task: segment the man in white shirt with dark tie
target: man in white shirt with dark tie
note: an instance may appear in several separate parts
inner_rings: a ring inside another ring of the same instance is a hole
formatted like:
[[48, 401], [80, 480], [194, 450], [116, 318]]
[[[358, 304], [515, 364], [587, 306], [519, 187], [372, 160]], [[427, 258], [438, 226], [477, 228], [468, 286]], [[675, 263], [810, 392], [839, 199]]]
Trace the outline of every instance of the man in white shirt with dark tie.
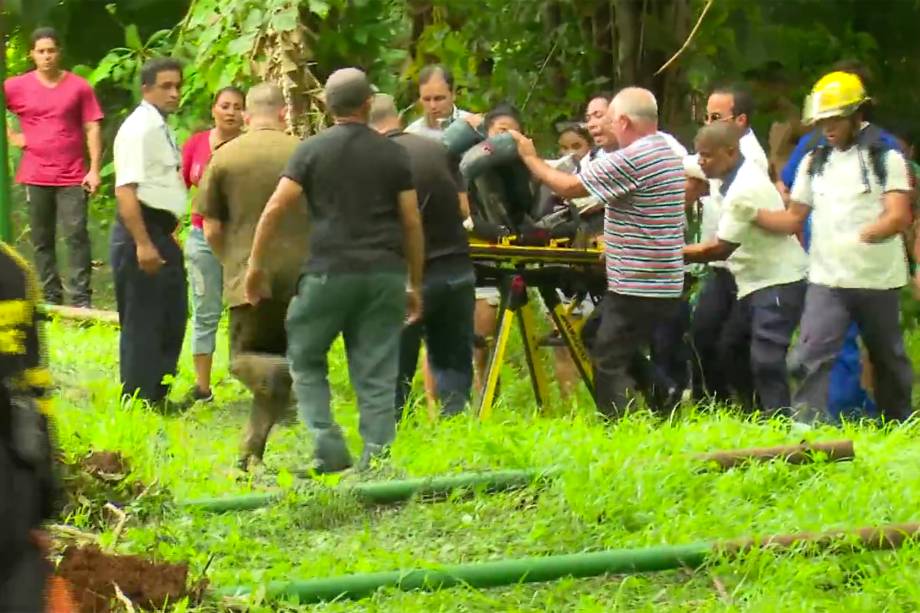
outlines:
[[165, 375], [174, 375], [181, 350], [187, 318], [187, 290], [182, 251], [172, 234], [186, 210], [186, 190], [180, 174], [181, 158], [175, 136], [166, 122], [166, 117], [178, 109], [182, 82], [182, 69], [179, 62], [170, 58], [155, 58], [147, 62], [141, 69], [142, 101], [120, 127], [114, 143], [114, 161], [116, 180], [117, 215], [111, 238], [111, 258], [120, 323], [120, 376], [124, 394], [155, 403], [165, 402], [169, 387], [162, 382]]

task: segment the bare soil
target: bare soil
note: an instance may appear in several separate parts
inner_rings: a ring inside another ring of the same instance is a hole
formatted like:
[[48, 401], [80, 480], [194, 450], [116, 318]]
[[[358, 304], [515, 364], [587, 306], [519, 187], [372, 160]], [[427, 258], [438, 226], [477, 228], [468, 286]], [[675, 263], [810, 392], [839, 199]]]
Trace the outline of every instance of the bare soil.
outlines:
[[205, 587], [205, 581], [190, 590], [187, 585], [188, 569], [186, 564], [157, 563], [135, 556], [105, 554], [94, 546], [81, 547], [71, 547], [66, 550], [57, 569], [57, 575], [67, 581], [74, 599], [78, 605], [80, 613], [107, 613], [112, 610], [112, 604], [116, 598], [116, 585], [126, 597], [138, 608], [159, 610], [169, 603], [173, 603], [187, 595], [198, 600]]

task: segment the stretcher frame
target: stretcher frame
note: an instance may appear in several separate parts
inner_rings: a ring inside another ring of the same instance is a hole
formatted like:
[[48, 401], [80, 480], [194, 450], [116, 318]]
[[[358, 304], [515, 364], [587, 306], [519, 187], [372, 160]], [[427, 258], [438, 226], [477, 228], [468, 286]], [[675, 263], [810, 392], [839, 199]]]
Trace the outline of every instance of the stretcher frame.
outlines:
[[525, 357], [537, 406], [543, 411], [549, 399], [549, 379], [539, 360], [538, 348], [542, 347], [537, 329], [538, 309], [533, 298], [535, 293], [544, 304], [589, 393], [594, 394], [593, 369], [588, 351], [580, 334], [587, 318], [578, 312], [578, 306], [591, 292], [578, 293], [575, 300], [566, 303], [561, 300], [557, 292], [563, 278], [579, 277], [586, 287], [599, 283], [603, 288], [603, 273], [600, 250], [595, 248], [576, 249], [554, 242], [547, 246], [522, 246], [513, 244], [514, 237], [495, 244], [471, 241], [471, 256], [476, 272], [478, 287], [497, 287], [500, 294], [495, 339], [486, 339], [490, 352], [475, 410], [482, 420], [491, 416], [498, 388], [499, 375], [507, 353], [507, 347], [515, 321], [519, 328]]

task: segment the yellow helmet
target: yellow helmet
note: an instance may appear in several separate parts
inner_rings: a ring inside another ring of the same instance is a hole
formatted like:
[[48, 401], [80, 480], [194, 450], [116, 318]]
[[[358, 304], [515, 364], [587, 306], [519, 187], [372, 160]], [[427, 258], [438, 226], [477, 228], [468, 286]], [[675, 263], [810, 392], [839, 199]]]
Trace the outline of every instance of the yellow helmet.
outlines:
[[811, 124], [823, 119], [833, 117], [848, 116], [855, 112], [862, 104], [869, 100], [860, 78], [853, 74], [840, 71], [835, 71], [824, 76], [815, 84], [811, 93], [806, 97], [803, 118], [804, 124]]

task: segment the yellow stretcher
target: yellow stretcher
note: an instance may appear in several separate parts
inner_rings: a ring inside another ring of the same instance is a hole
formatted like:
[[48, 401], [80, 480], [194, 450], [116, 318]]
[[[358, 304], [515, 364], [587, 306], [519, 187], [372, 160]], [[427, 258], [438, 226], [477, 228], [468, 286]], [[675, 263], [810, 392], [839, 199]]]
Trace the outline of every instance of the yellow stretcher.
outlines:
[[[498, 287], [501, 298], [495, 339], [488, 339], [490, 351], [488, 365], [479, 396], [478, 414], [483, 420], [491, 415], [501, 370], [513, 324], [517, 320], [537, 405], [543, 408], [549, 397], [548, 378], [539, 361], [538, 350], [541, 345], [536, 326], [538, 311], [530, 299], [528, 288], [536, 289], [586, 386], [593, 395], [593, 371], [589, 355], [581, 337], [585, 319], [578, 308], [585, 297], [603, 295], [604, 276], [600, 250], [595, 247], [581, 249], [565, 246], [566, 242], [552, 242], [547, 246], [527, 246], [514, 244], [514, 236], [499, 243], [486, 243], [470, 240], [471, 254], [477, 276], [477, 287]], [[573, 301], [563, 302], [556, 289], [582, 287]]]

